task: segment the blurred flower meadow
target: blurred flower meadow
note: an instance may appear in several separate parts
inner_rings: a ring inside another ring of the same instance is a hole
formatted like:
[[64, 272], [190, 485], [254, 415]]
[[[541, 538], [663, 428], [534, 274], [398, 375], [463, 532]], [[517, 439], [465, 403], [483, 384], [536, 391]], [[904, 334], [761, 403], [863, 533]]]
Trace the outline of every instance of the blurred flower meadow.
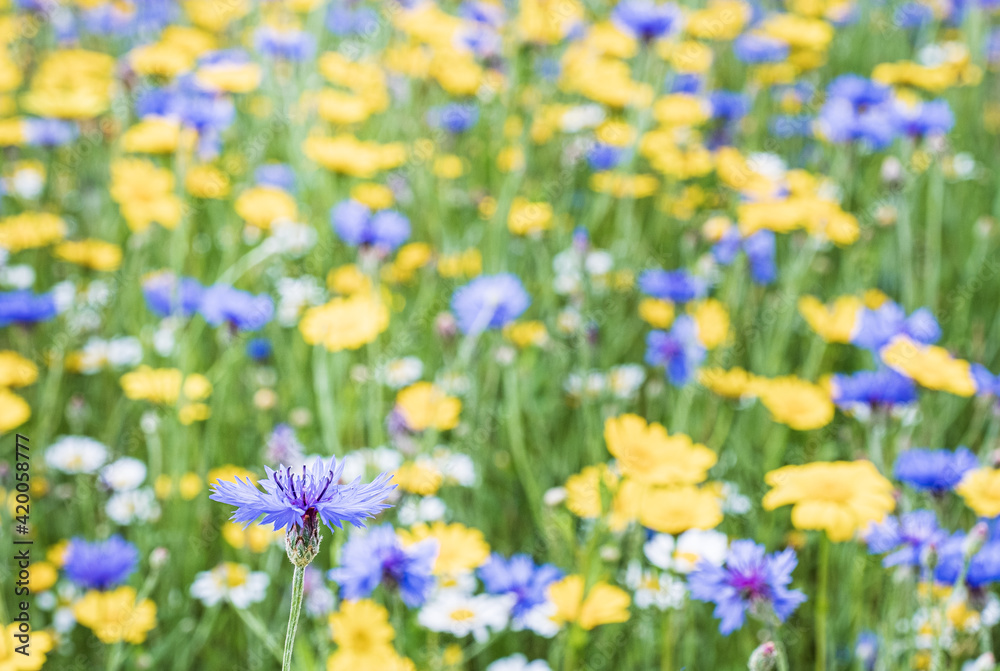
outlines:
[[[0, 540], [0, 671], [305, 669], [394, 671], [725, 670], [994, 670], [1000, 607], [1000, 3], [992, 0], [243, 0], [0, 0]], [[30, 540], [29, 597], [16, 592], [18, 538]], [[15, 452], [16, 433], [28, 439], [30, 460]], [[24, 646], [24, 602], [30, 615], [30, 647]]]

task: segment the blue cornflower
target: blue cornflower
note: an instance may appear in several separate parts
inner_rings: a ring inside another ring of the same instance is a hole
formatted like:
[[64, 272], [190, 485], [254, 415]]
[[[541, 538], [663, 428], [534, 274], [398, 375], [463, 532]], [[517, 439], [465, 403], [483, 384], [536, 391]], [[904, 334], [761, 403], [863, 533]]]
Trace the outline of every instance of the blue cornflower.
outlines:
[[491, 594], [513, 594], [516, 600], [512, 608], [512, 615], [516, 618], [524, 616], [535, 607], [547, 602], [547, 587], [562, 578], [564, 573], [552, 564], [536, 566], [532, 558], [526, 554], [516, 554], [507, 559], [497, 553], [492, 553], [486, 563], [478, 569], [479, 576], [483, 583], [487, 592]]
[[658, 4], [650, 0], [621, 0], [611, 12], [611, 20], [621, 31], [645, 42], [670, 36], [680, 29], [683, 18], [681, 10], [673, 3]]
[[380, 17], [374, 8], [364, 7], [352, 7], [345, 3], [331, 3], [326, 18], [326, 28], [332, 33], [339, 36], [346, 36], [354, 34], [361, 34], [368, 35], [375, 34], [379, 26]]
[[340, 203], [331, 209], [331, 224], [338, 236], [348, 244], [354, 246], [373, 246], [388, 250], [393, 250], [407, 240], [410, 234], [410, 223], [407, 217], [393, 210], [381, 210], [373, 215], [366, 205], [351, 199]]
[[909, 2], [897, 8], [894, 14], [894, 24], [901, 28], [917, 28], [931, 23], [935, 20], [933, 7], [916, 2]]
[[159, 272], [143, 280], [143, 293], [148, 307], [156, 314], [161, 317], [177, 314], [181, 316], [191, 316], [198, 310], [205, 288], [195, 279], [186, 277], [178, 279], [172, 272]]
[[740, 36], [733, 42], [733, 52], [739, 61], [750, 64], [771, 63], [784, 61], [789, 53], [789, 46], [786, 42], [764, 35], [748, 33]]
[[341, 558], [341, 566], [330, 570], [327, 576], [341, 586], [343, 599], [359, 599], [368, 597], [380, 583], [391, 589], [399, 589], [401, 599], [408, 607], [419, 607], [424, 603], [434, 583], [432, 571], [438, 551], [437, 540], [427, 539], [405, 548], [391, 525], [383, 525], [371, 529], [365, 534], [353, 534], [344, 546]]
[[54, 293], [36, 294], [32, 291], [27, 289], [8, 292], [0, 292], [0, 327], [15, 323], [26, 324], [42, 322], [54, 318], [59, 312]]
[[259, 362], [267, 360], [271, 355], [273, 351], [273, 347], [268, 338], [260, 337], [251, 339], [247, 342], [246, 349], [247, 355], [252, 359]]
[[922, 344], [932, 344], [940, 338], [941, 330], [934, 315], [926, 308], [918, 308], [908, 318], [902, 307], [892, 301], [887, 301], [876, 309], [863, 308], [859, 313], [851, 339], [853, 345], [874, 351], [878, 351], [898, 335], [904, 335]]
[[76, 139], [79, 134], [79, 128], [77, 124], [65, 120], [45, 118], [29, 118], [24, 121], [24, 134], [26, 144], [33, 146], [53, 147], [67, 144]]
[[669, 332], [658, 330], [650, 331], [647, 337], [647, 349], [645, 359], [649, 365], [665, 367], [667, 376], [671, 383], [677, 386], [682, 386], [690, 381], [696, 368], [701, 364], [707, 352], [698, 337], [697, 322], [689, 315], [682, 315], [675, 320]]
[[293, 62], [301, 62], [311, 57], [315, 51], [315, 39], [306, 31], [281, 29], [270, 26], [261, 26], [255, 33], [255, 45], [259, 53]]
[[916, 137], [922, 137], [930, 135], [944, 135], [954, 127], [955, 119], [947, 100], [934, 100], [919, 103], [912, 107], [900, 104], [897, 108], [901, 129], [908, 135]]
[[743, 240], [737, 227], [730, 227], [722, 236], [711, 249], [711, 253], [716, 262], [724, 266], [732, 264], [735, 260], [742, 247]]
[[887, 408], [899, 405], [905, 405], [916, 401], [917, 395], [916, 386], [912, 380], [888, 368], [880, 368], [873, 371], [868, 370], [850, 374], [836, 374], [832, 376], [832, 400], [841, 408], [850, 409], [859, 404], [872, 408], [877, 407]]
[[474, 127], [478, 120], [479, 113], [477, 107], [472, 104], [453, 103], [432, 108], [428, 111], [426, 116], [428, 124], [434, 127], [443, 129], [450, 133], [457, 134], [462, 133]]
[[895, 478], [915, 488], [936, 493], [942, 493], [957, 486], [968, 472], [977, 468], [979, 464], [975, 455], [965, 447], [960, 447], [953, 452], [945, 449], [912, 448], [903, 452], [897, 457], [894, 468]]
[[694, 73], [675, 73], [670, 84], [670, 93], [677, 93], [696, 94], [700, 93], [704, 85], [704, 81], [701, 75]]
[[590, 167], [596, 171], [606, 171], [615, 168], [621, 161], [623, 157], [621, 148], [611, 145], [600, 143], [596, 143], [589, 151], [587, 157]]
[[711, 108], [711, 114], [714, 119], [719, 119], [729, 122], [737, 121], [745, 116], [749, 112], [750, 106], [749, 98], [741, 92], [718, 90], [709, 93], [709, 101]]
[[900, 119], [889, 87], [857, 75], [849, 74], [840, 76], [831, 83], [827, 91], [827, 99], [820, 111], [817, 120], [818, 132], [827, 140], [834, 143], [862, 142], [878, 150], [890, 145], [900, 131]]
[[515, 275], [508, 273], [502, 273], [494, 275], [481, 276], [456, 290], [451, 299], [451, 307], [461, 331], [466, 334], [479, 333], [488, 329], [499, 329], [522, 314], [530, 304], [530, 299], [521, 282]]
[[775, 115], [771, 120], [769, 124], [770, 133], [780, 138], [805, 137], [812, 137], [814, 118], [808, 115]]
[[695, 277], [683, 270], [667, 271], [660, 269], [651, 269], [643, 272], [639, 278], [640, 289], [645, 293], [654, 297], [679, 303], [685, 303], [705, 296], [708, 288], [707, 284], [703, 279]]
[[[937, 582], [953, 586], [961, 574], [968, 552], [972, 551], [969, 546], [969, 536], [961, 531], [957, 531], [938, 548], [938, 561], [934, 575]], [[979, 588], [1000, 581], [1000, 540], [988, 540], [971, 558], [966, 576], [966, 583], [973, 588]]]
[[758, 284], [767, 285], [775, 280], [777, 273], [775, 261], [776, 249], [775, 233], [768, 230], [761, 230], [745, 238], [742, 243], [750, 266], [751, 279]]
[[369, 484], [361, 484], [360, 477], [348, 484], [340, 484], [345, 462], [332, 457], [327, 461], [316, 458], [310, 468], [303, 464], [301, 474], [283, 466], [276, 471], [265, 466], [266, 479], [260, 481], [263, 492], [248, 478], [242, 480], [236, 476], [235, 481], [219, 480], [211, 484], [213, 491], [209, 499], [236, 507], [231, 519], [247, 527], [259, 518], [261, 525], [273, 525], [274, 530], [317, 529], [320, 522], [327, 525], [332, 531], [346, 522], [360, 528], [365, 527], [364, 520], [389, 507], [385, 500], [396, 486], [388, 484], [392, 474], [382, 474]]
[[257, 168], [254, 173], [254, 177], [257, 184], [263, 186], [273, 186], [289, 192], [295, 192], [296, 183], [295, 171], [288, 164], [282, 163], [265, 163]]
[[743, 626], [747, 610], [768, 606], [782, 623], [807, 598], [801, 591], [788, 589], [797, 560], [794, 550], [789, 547], [782, 552], [766, 555], [764, 546], [756, 544], [751, 540], [738, 540], [731, 543], [724, 566], [718, 566], [702, 560], [689, 575], [688, 583], [692, 599], [716, 603], [714, 614], [720, 621], [720, 633], [727, 635]]
[[138, 552], [135, 546], [118, 535], [114, 535], [106, 540], [90, 542], [80, 538], [73, 538], [68, 545], [65, 557], [64, 569], [70, 580], [82, 588], [91, 589], [107, 590], [123, 583], [136, 570], [138, 563]]
[[976, 394], [979, 396], [987, 396], [991, 395], [1000, 397], [1000, 376], [994, 375], [986, 368], [980, 364], [976, 363], [971, 365], [971, 375], [976, 388]]
[[938, 547], [947, 539], [947, 533], [939, 528], [935, 512], [928, 510], [918, 510], [903, 515], [899, 518], [888, 516], [881, 522], [871, 524], [864, 535], [870, 554], [888, 554], [882, 559], [883, 566], [888, 567], [900, 565], [915, 567], [921, 566], [923, 550], [931, 546]]
[[215, 326], [227, 323], [239, 331], [257, 331], [272, 319], [274, 312], [274, 304], [272, 298], [265, 294], [256, 295], [221, 284], [208, 287], [202, 295], [198, 311], [210, 325]]

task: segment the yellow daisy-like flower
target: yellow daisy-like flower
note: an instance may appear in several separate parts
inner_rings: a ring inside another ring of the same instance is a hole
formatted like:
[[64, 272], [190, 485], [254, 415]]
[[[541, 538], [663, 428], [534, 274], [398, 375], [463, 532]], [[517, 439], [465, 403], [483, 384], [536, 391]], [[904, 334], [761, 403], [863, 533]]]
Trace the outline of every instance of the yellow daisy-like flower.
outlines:
[[134, 400], [145, 400], [168, 405], [176, 403], [183, 391], [185, 398], [192, 401], [202, 400], [211, 394], [212, 386], [208, 379], [199, 374], [191, 374], [185, 380], [179, 370], [170, 368], [156, 369], [144, 365], [133, 371], [125, 374], [120, 378], [120, 383], [127, 397]]
[[[55, 646], [51, 635], [44, 631], [31, 631], [29, 641], [27, 645], [14, 637], [20, 634], [18, 622], [5, 626], [0, 623], [0, 671], [38, 671], [42, 669], [47, 659], [46, 654]], [[36, 570], [38, 564], [34, 564], [32, 570]]]
[[5, 388], [0, 387], [0, 434], [6, 433], [26, 422], [31, 417], [31, 409], [28, 403], [24, 399]]
[[509, 231], [516, 235], [528, 235], [540, 233], [551, 228], [553, 221], [553, 209], [549, 203], [541, 202], [533, 202], [521, 197], [514, 199], [510, 208], [507, 222]]
[[264, 553], [273, 543], [283, 540], [285, 535], [284, 531], [276, 531], [263, 525], [253, 524], [244, 529], [242, 524], [227, 522], [222, 529], [222, 536], [229, 545], [236, 549], [247, 549], [256, 554]]
[[189, 169], [185, 177], [184, 183], [185, 189], [188, 193], [197, 198], [208, 199], [221, 199], [229, 196], [230, 182], [228, 175], [216, 167], [209, 165], [197, 165]]
[[443, 480], [443, 475], [432, 463], [426, 460], [418, 460], [402, 464], [393, 474], [393, 482], [397, 484], [401, 490], [423, 496], [429, 496], [435, 494], [439, 489]]
[[602, 491], [612, 493], [618, 490], [618, 478], [603, 464], [583, 468], [580, 472], [571, 476], [566, 480], [565, 487], [567, 493], [566, 506], [575, 516], [590, 519], [599, 517], [604, 510]]
[[705, 480], [708, 471], [717, 461], [717, 455], [704, 445], [694, 443], [691, 438], [683, 434], [669, 435], [665, 427], [655, 422], [647, 424], [646, 420], [634, 414], [626, 414], [618, 417], [610, 418], [605, 422], [604, 435], [610, 453], [616, 457], [620, 470], [625, 477], [640, 483], [659, 486], [696, 484]]
[[327, 659], [327, 671], [347, 671], [355, 669], [376, 669], [388, 671], [412, 671], [413, 663], [397, 653], [392, 644], [396, 632], [389, 622], [388, 610], [372, 601], [366, 599], [354, 601], [343, 601], [338, 611], [329, 615], [330, 635], [339, 648]]
[[322, 344], [328, 351], [355, 350], [372, 341], [389, 326], [389, 309], [375, 294], [366, 295], [358, 294], [346, 298], [336, 297], [326, 304], [306, 310], [299, 324], [299, 329], [305, 341], [311, 345]]
[[816, 429], [826, 425], [834, 418], [835, 407], [830, 397], [829, 391], [820, 386], [793, 376], [786, 376], [770, 379], [760, 379], [755, 385], [761, 401], [771, 414], [774, 420], [801, 431]]
[[791, 522], [796, 528], [806, 530], [824, 530], [831, 541], [840, 542], [850, 540], [857, 532], [865, 529], [869, 523], [882, 521], [895, 507], [892, 483], [880, 474], [870, 461], [816, 462], [799, 466], [791, 465], [766, 473], [765, 482], [773, 488], [763, 497], [763, 507], [769, 511], [785, 505], [793, 505]]
[[549, 334], [543, 322], [536, 320], [530, 320], [528, 321], [516, 322], [512, 323], [505, 327], [503, 332], [506, 337], [519, 348], [526, 348], [531, 346], [542, 347], [548, 343], [549, 339]]
[[406, 148], [400, 143], [379, 144], [360, 140], [353, 136], [344, 134], [334, 137], [311, 136], [304, 141], [303, 151], [307, 157], [330, 171], [369, 179], [381, 171], [393, 169], [403, 164], [406, 159]]
[[956, 489], [967, 505], [981, 517], [993, 518], [1000, 515], [1000, 470], [992, 468], [979, 468], [966, 474]]
[[725, 343], [729, 333], [730, 320], [728, 310], [721, 302], [713, 298], [709, 298], [690, 305], [688, 309], [697, 324], [698, 338], [707, 350], [712, 350]]
[[154, 222], [169, 229], [175, 228], [179, 222], [182, 215], [182, 202], [173, 192], [175, 183], [174, 173], [166, 169], [156, 167], [152, 162], [142, 159], [121, 159], [112, 163], [110, 193], [112, 200], [119, 204], [122, 215], [131, 230], [138, 232], [144, 231]]
[[880, 351], [883, 362], [891, 368], [912, 379], [925, 388], [949, 392], [957, 396], [970, 397], [977, 391], [972, 377], [970, 362], [955, 358], [944, 348], [931, 345], [923, 345], [904, 336], [897, 336]]
[[669, 328], [673, 321], [675, 316], [674, 304], [670, 301], [653, 298], [645, 298], [639, 302], [638, 312], [641, 319], [655, 328], [660, 329], [665, 329]]
[[707, 368], [699, 369], [697, 373], [699, 383], [721, 397], [736, 399], [756, 394], [758, 382], [762, 379], [739, 367], [735, 367], [727, 370], [719, 368]]
[[122, 250], [118, 245], [95, 239], [90, 239], [81, 241], [63, 242], [52, 251], [55, 257], [98, 271], [114, 271], [120, 267], [122, 259]]
[[816, 298], [812, 296], [804, 296], [798, 300], [798, 309], [800, 313], [812, 329], [826, 341], [836, 343], [849, 343], [861, 309], [865, 306], [862, 300], [854, 296], [843, 296], [838, 298], [829, 306], [825, 306]]
[[556, 612], [551, 618], [559, 624], [576, 623], [583, 629], [588, 631], [602, 624], [627, 622], [630, 616], [629, 609], [632, 600], [626, 591], [602, 581], [595, 583], [585, 593], [585, 583], [582, 575], [572, 574], [549, 586], [547, 594], [556, 607]]
[[263, 230], [268, 230], [274, 224], [281, 221], [295, 221], [298, 215], [298, 209], [295, 199], [287, 192], [280, 188], [268, 186], [257, 186], [244, 192], [235, 200], [234, 207], [237, 213], [242, 218], [250, 225]]
[[0, 387], [18, 387], [32, 384], [37, 379], [38, 370], [34, 363], [12, 350], [0, 351]]
[[408, 428], [417, 432], [432, 428], [441, 431], [453, 429], [458, 424], [462, 403], [458, 398], [448, 396], [431, 382], [418, 382], [401, 390], [396, 397], [396, 409], [402, 416]]
[[80, 600], [73, 605], [73, 612], [78, 622], [91, 629], [101, 642], [109, 644], [124, 641], [134, 644], [139, 644], [145, 641], [149, 631], [156, 627], [156, 604], [148, 599], [137, 602], [135, 588], [124, 586], [109, 592], [90, 591]]
[[59, 241], [65, 237], [67, 230], [65, 222], [59, 217], [51, 213], [39, 212], [26, 212], [0, 219], [0, 246], [12, 253], [46, 246]]
[[399, 529], [397, 533], [402, 543], [407, 546], [429, 538], [437, 539], [438, 545], [438, 552], [433, 569], [435, 575], [453, 576], [469, 572], [482, 565], [489, 556], [490, 548], [481, 531], [467, 527], [459, 523], [447, 524], [438, 520], [431, 525], [423, 523], [412, 526], [409, 530]]
[[[642, 525], [661, 533], [678, 534], [691, 529], [710, 529], [719, 525], [723, 520], [720, 497], [714, 488], [689, 486], [675, 487], [644, 487], [636, 486], [635, 498], [638, 508], [638, 518]], [[632, 487], [631, 483], [626, 483], [623, 490]]]

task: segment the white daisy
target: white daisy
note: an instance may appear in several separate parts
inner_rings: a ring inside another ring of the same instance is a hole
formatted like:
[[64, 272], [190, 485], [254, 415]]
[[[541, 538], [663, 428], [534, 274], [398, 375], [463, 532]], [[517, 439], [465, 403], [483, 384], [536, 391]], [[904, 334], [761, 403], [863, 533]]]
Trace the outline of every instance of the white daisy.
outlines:
[[516, 598], [509, 595], [496, 596], [484, 594], [476, 595], [468, 595], [456, 590], [446, 590], [439, 593], [421, 609], [417, 619], [420, 625], [432, 631], [445, 632], [460, 638], [472, 634], [477, 642], [482, 643], [489, 639], [491, 631], [495, 633], [504, 629], [507, 625], [511, 608]]
[[634, 591], [634, 601], [637, 607], [644, 609], [655, 607], [659, 610], [678, 609], [683, 606], [687, 592], [683, 581], [671, 575], [666, 571], [658, 573], [650, 570], [643, 570], [638, 560], [629, 563], [625, 583]]
[[53, 443], [47, 450], [45, 454], [45, 460], [48, 466], [65, 473], [77, 474], [84, 473], [93, 473], [106, 462], [108, 449], [103, 444], [92, 438], [84, 436], [62, 436]]
[[419, 380], [423, 372], [423, 363], [418, 357], [409, 356], [391, 360], [378, 370], [377, 377], [382, 382], [395, 390], [409, 385]]
[[120, 525], [126, 526], [136, 522], [147, 522], [157, 519], [160, 514], [160, 507], [156, 500], [154, 492], [150, 489], [138, 489], [134, 490], [116, 492], [108, 501], [105, 507], [105, 512], [111, 520]]
[[213, 606], [222, 601], [228, 601], [238, 608], [244, 608], [264, 600], [270, 577], [265, 572], [252, 572], [247, 566], [231, 562], [224, 562], [211, 570], [198, 573], [190, 589], [191, 595], [207, 606]]
[[486, 671], [551, 671], [551, 668], [545, 660], [536, 660], [529, 662], [524, 654], [516, 653], [515, 654], [495, 661], [486, 668]]
[[136, 489], [144, 482], [147, 472], [147, 466], [138, 459], [131, 457], [123, 457], [101, 468], [101, 482], [109, 488], [115, 491], [127, 491]]

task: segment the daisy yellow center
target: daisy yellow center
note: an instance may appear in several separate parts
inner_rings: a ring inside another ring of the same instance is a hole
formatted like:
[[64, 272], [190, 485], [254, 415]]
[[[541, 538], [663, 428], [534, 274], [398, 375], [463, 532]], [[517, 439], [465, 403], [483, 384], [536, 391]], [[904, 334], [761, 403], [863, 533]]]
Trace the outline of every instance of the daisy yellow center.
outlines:
[[470, 620], [474, 618], [475, 613], [468, 609], [461, 608], [451, 612], [450, 616], [452, 620], [461, 622]]

